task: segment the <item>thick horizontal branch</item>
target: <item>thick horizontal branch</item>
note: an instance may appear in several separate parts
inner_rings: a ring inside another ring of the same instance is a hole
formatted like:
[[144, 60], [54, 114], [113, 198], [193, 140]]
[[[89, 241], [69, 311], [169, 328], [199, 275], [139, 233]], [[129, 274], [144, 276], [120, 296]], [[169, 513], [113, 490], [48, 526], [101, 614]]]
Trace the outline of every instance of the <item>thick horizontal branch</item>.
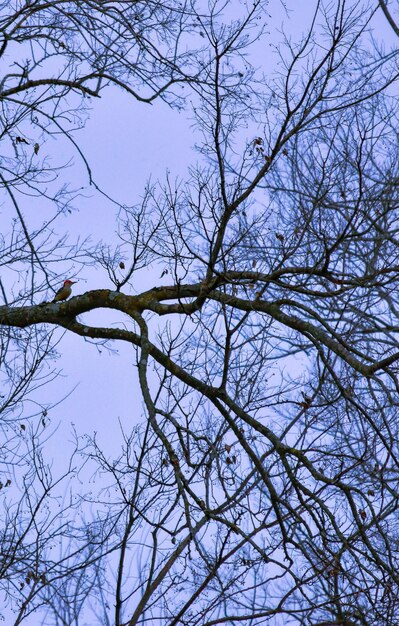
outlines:
[[[204, 289], [203, 283], [157, 287], [135, 296], [109, 290], [93, 290], [62, 303], [44, 303], [34, 306], [16, 307], [0, 306], [0, 325], [23, 328], [34, 324], [47, 323], [58, 325], [76, 331], [76, 316], [98, 308], [108, 308], [118, 310], [125, 313], [134, 319], [136, 315], [146, 310], [155, 312], [160, 315], [173, 314], [191, 314], [197, 309], [189, 302], [183, 302], [183, 299], [203, 297], [205, 291], [207, 299], [217, 301], [240, 310], [267, 315], [284, 326], [297, 331], [317, 345], [323, 346], [332, 351], [354, 369], [365, 376], [372, 376], [375, 372], [392, 364], [399, 358], [399, 352], [391, 355], [380, 361], [365, 363], [358, 359], [351, 350], [321, 327], [290, 313], [284, 312], [280, 306], [274, 302], [269, 302], [257, 297], [252, 301], [221, 292], [216, 287], [223, 283], [230, 282], [225, 276], [214, 279], [212, 289], [209, 285]], [[115, 329], [110, 329], [107, 339], [121, 339]], [[95, 329], [89, 327], [86, 336], [94, 338], [93, 333]], [[161, 304], [168, 300], [176, 301], [169, 304]], [[77, 334], [86, 334], [81, 331]]]
[[[34, 306], [15, 307], [7, 306], [0, 306], [0, 325], [11, 326], [22, 328], [35, 324], [48, 323], [64, 326], [66, 320], [73, 320], [79, 315], [98, 308], [108, 308], [118, 310], [132, 316], [145, 310], [155, 311], [161, 300], [178, 299], [198, 296], [202, 285], [190, 285], [155, 288], [136, 296], [124, 294], [120, 292], [109, 290], [94, 290], [61, 303], [44, 302]], [[184, 305], [178, 305], [182, 308], [179, 312], [184, 313]]]

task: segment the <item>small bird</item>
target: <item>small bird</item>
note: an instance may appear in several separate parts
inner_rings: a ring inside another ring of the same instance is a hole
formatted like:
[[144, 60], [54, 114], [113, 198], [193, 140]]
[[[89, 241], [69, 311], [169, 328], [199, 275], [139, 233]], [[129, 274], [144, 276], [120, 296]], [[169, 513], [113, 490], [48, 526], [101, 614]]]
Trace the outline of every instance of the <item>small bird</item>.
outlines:
[[72, 290], [71, 286], [77, 281], [72, 281], [68, 279], [64, 281], [63, 286], [59, 289], [55, 295], [54, 299], [52, 301], [53, 303], [62, 301], [66, 300], [71, 294]]

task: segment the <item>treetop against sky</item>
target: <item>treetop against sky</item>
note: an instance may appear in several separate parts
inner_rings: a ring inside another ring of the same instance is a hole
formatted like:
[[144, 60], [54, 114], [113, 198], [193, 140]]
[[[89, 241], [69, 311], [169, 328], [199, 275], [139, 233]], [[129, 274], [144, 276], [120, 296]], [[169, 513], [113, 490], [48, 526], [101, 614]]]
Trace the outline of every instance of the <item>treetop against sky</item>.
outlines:
[[0, 3], [1, 200], [0, 353], [2, 384], [0, 399], [1, 593], [4, 600], [3, 618], [10, 624], [210, 626], [221, 624], [317, 626], [396, 626], [398, 611], [398, 308], [398, 54], [399, 10], [393, 2], [274, 2], [163, 2], [36, 0]]

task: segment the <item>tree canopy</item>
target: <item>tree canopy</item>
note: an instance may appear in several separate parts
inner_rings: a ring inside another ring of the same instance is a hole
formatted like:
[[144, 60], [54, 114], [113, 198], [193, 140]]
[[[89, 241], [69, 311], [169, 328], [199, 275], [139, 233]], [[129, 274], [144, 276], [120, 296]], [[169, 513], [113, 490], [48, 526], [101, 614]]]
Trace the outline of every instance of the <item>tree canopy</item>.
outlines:
[[[399, 17], [386, 1], [313, 1], [301, 16], [296, 3], [240, 2], [132, 2], [128, 0], [15, 0], [0, 3], [1, 60], [0, 181], [2, 208], [0, 294], [1, 423], [0, 494], [4, 506], [0, 519], [0, 584], [7, 616], [12, 613], [15, 625], [26, 622], [83, 626], [86, 622], [109, 625], [212, 626], [219, 624], [318, 626], [396, 626], [399, 612], [399, 383], [399, 287], [398, 53]], [[133, 198], [113, 198], [93, 173], [80, 141], [100, 95], [120, 89], [132, 98], [132, 113], [160, 100], [194, 125], [187, 142], [197, 151], [184, 179], [167, 172], [161, 181], [151, 181]], [[140, 398], [127, 431], [108, 410], [107, 419], [119, 439], [116, 457], [79, 423], [72, 455], [62, 449], [65, 470], [57, 473], [52, 465], [52, 407], [45, 398], [46, 385], [58, 380], [55, 358], [64, 349], [59, 330], [79, 336], [83, 352], [89, 341], [116, 351], [122, 343], [133, 347]], [[115, 230], [106, 241], [86, 240], [63, 230], [81, 197], [62, 158], [67, 145], [92, 191], [115, 206]], [[73, 279], [92, 266], [100, 273], [102, 286], [53, 304], [53, 294], [65, 277]], [[116, 319], [106, 326], [93, 322], [100, 308]], [[60, 147], [51, 159], [43, 148], [50, 140]]]

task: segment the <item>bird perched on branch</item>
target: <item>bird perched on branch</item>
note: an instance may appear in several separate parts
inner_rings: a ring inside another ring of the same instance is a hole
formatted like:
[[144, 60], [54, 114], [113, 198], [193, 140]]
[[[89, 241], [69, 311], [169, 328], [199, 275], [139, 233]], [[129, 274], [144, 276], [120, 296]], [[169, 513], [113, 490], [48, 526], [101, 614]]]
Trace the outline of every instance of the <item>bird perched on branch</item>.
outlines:
[[68, 279], [64, 281], [63, 285], [57, 292], [52, 302], [54, 303], [66, 300], [71, 294], [72, 290], [72, 286], [77, 281], [72, 281]]

